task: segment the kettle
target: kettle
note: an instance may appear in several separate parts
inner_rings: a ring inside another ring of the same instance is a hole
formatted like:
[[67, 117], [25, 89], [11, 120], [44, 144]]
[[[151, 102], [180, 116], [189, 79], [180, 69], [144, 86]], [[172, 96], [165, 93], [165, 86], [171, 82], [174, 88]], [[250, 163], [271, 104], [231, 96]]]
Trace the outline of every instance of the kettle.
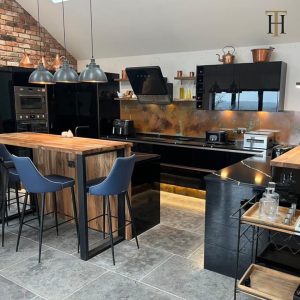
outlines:
[[[221, 59], [219, 54], [215, 54], [218, 56], [218, 60], [224, 64], [233, 64], [234, 62], [234, 60], [235, 56], [233, 55], [235, 51], [235, 48], [232, 46], [225, 46], [222, 50], [223, 52], [222, 59]], [[231, 50], [228, 50], [226, 54], [225, 51], [226, 48], [231, 48]]]

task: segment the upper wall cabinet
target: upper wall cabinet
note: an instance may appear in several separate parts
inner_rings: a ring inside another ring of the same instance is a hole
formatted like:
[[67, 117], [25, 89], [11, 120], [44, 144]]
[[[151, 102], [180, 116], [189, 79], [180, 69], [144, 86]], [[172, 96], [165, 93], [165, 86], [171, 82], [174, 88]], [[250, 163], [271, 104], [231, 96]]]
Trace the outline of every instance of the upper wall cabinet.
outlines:
[[218, 110], [232, 110], [255, 111], [281, 111], [284, 107], [284, 98], [286, 74], [286, 63], [282, 62], [267, 62], [263, 63], [248, 63], [240, 64], [218, 65], [197, 66], [197, 83], [196, 88], [197, 108], [201, 109]]

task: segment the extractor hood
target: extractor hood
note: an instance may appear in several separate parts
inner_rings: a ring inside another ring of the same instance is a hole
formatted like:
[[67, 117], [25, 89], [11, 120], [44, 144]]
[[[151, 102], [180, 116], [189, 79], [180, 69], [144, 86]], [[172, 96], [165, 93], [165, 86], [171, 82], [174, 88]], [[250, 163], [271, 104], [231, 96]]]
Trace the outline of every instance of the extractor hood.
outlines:
[[132, 67], [126, 68], [126, 72], [133, 90], [139, 102], [145, 104], [168, 104], [172, 102], [173, 98], [173, 86], [171, 83], [167, 83], [167, 79], [163, 77], [161, 70], [159, 66], [146, 66], [144, 67]]

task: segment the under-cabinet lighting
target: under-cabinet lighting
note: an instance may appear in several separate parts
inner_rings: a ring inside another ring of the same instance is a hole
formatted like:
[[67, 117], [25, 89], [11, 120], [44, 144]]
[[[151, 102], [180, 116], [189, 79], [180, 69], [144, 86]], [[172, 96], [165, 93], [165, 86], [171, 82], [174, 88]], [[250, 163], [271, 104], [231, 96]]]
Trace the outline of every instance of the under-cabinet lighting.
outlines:
[[64, 1], [65, 2], [70, 0], [51, 0], [52, 2], [56, 4], [59, 3], [63, 2]]

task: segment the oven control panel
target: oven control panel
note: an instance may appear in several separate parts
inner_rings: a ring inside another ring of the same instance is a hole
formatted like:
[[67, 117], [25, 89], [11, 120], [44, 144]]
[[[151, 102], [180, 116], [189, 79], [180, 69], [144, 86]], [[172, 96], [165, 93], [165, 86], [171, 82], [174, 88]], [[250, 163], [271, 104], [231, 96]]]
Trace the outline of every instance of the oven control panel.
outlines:
[[16, 119], [17, 121], [36, 120], [47, 120], [48, 118], [47, 114], [16, 114]]

